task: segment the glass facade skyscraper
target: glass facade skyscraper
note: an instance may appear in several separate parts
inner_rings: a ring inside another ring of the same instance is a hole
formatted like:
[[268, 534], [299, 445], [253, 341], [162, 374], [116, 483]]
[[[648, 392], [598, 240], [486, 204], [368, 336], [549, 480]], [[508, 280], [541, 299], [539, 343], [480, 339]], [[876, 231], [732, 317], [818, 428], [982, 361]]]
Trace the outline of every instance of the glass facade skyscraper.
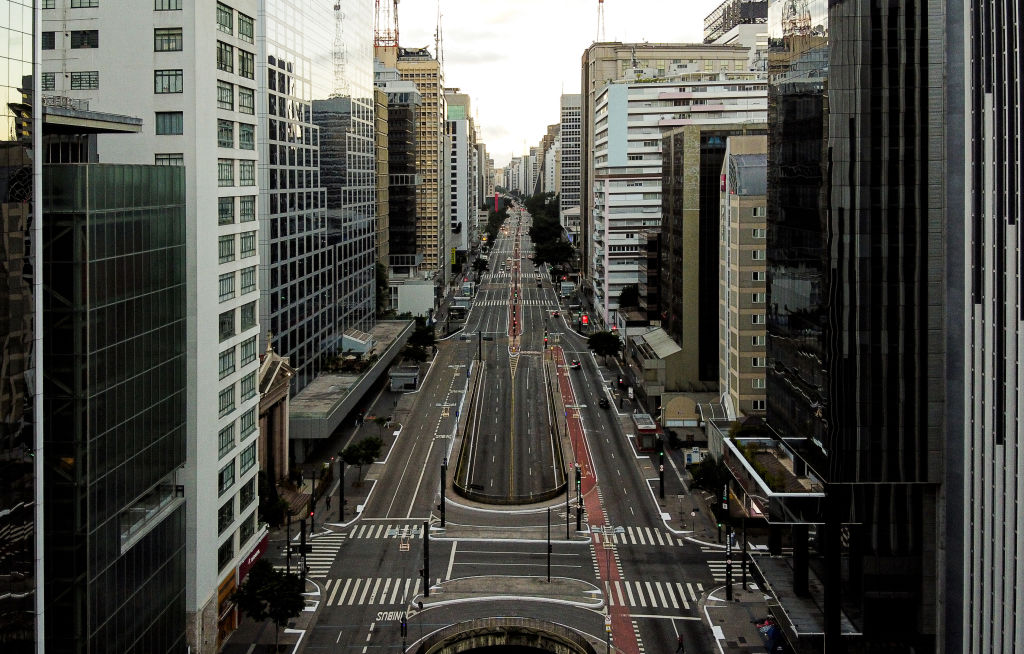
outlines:
[[44, 167], [44, 276], [48, 280], [44, 297], [45, 525], [46, 652], [182, 652], [185, 647], [185, 501], [175, 475], [186, 459], [185, 175], [182, 167], [85, 164], [51, 164]]
[[33, 156], [32, 98], [33, 34], [33, 3], [29, 0], [13, 0], [5, 4], [6, 13], [0, 23], [0, 54], [5, 62], [0, 67], [0, 244], [0, 333], [3, 339], [0, 348], [0, 539], [0, 629], [5, 650], [16, 654], [33, 651], [36, 634], [37, 577], [35, 569], [37, 462], [32, 456], [37, 446], [34, 430], [34, 381], [33, 345], [36, 334], [35, 313], [38, 299], [33, 288], [36, 272], [33, 262], [33, 164], [40, 165], [39, 156]]

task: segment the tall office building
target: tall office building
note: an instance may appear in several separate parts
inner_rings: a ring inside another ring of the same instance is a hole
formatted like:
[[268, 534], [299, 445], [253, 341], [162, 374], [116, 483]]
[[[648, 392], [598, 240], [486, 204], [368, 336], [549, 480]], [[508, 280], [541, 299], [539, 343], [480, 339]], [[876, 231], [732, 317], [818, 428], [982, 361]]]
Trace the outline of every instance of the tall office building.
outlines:
[[449, 188], [449, 221], [451, 242], [449, 246], [459, 258], [465, 258], [476, 237], [476, 207], [477, 203], [476, 169], [475, 125], [472, 118], [470, 96], [455, 89], [446, 89], [444, 95], [447, 106], [446, 132], [450, 139], [447, 161]]
[[0, 23], [0, 47], [5, 63], [0, 72], [0, 165], [0, 328], [3, 339], [0, 351], [0, 553], [0, 633], [4, 634], [4, 647], [17, 654], [34, 652], [43, 624], [37, 617], [42, 614], [41, 570], [37, 569], [37, 553], [42, 553], [42, 493], [43, 463], [41, 430], [42, 426], [40, 349], [42, 333], [41, 259], [41, 224], [38, 208], [41, 203], [41, 155], [42, 116], [37, 69], [39, 52], [35, 51], [33, 23], [40, 11], [39, 3], [17, 0], [8, 4], [9, 18]]
[[[595, 140], [593, 177], [590, 192], [592, 199], [592, 231], [589, 239], [594, 256], [591, 262], [593, 299], [598, 318], [606, 325], [613, 324], [620, 294], [626, 286], [638, 284], [641, 262], [646, 259], [647, 232], [681, 229], [686, 217], [677, 213], [663, 213], [661, 192], [685, 178], [692, 186], [684, 192], [696, 193], [695, 177], [671, 177], [663, 184], [662, 131], [683, 124], [703, 127], [763, 125], [766, 119], [766, 84], [762, 74], [750, 72], [698, 73], [688, 64], [670, 64], [662, 82], [638, 82], [633, 80], [655, 76], [650, 69], [632, 69], [625, 80], [608, 84], [596, 95], [593, 132]], [[709, 46], [733, 54], [730, 68], [745, 65], [746, 51], [728, 46]], [[716, 221], [711, 231], [717, 235], [718, 195], [704, 197]], [[703, 162], [716, 178], [721, 168], [721, 160]], [[719, 130], [722, 151], [728, 129]], [[710, 288], [717, 305], [717, 283]], [[717, 237], [710, 254], [717, 253]], [[698, 258], [688, 253], [688, 263]], [[682, 344], [679, 334], [669, 331]]]
[[257, 169], [257, 37], [262, 33], [256, 1], [184, 3], [170, 0], [148, 3], [79, 2], [75, 0], [55, 0], [42, 16], [44, 54], [41, 83], [54, 94], [88, 102], [90, 109], [142, 117], [141, 134], [99, 136], [99, 162], [183, 166], [186, 192], [185, 240], [186, 330], [186, 443], [184, 468], [175, 476], [185, 498], [187, 642], [195, 652], [215, 650], [221, 633], [233, 628], [235, 615], [227, 598], [243, 573], [239, 566], [258, 546], [264, 532], [256, 522], [258, 371], [261, 336], [258, 324]]
[[[1021, 409], [1024, 404], [1021, 368], [1022, 327], [1021, 260], [1021, 145], [1020, 101], [1022, 77], [1019, 5], [988, 0], [947, 6], [948, 52], [966, 52], [962, 60], [951, 56], [947, 61], [948, 155], [951, 160], [966, 151], [966, 166], [959, 170], [952, 166], [945, 180], [951, 230], [946, 239], [951, 271], [965, 275], [962, 285], [948, 283], [949, 307], [966, 306], [962, 351], [956, 333], [950, 334], [949, 366], [945, 372], [949, 384], [950, 422], [946, 462], [947, 476], [947, 608], [943, 617], [949, 652], [1009, 654], [1024, 651], [1024, 540], [1019, 536], [1024, 519], [1024, 449]], [[955, 383], [965, 377], [966, 392], [962, 397]], [[961, 226], [953, 207], [965, 209]], [[953, 129], [966, 119], [966, 130]], [[962, 412], [960, 425], [952, 417]]]
[[449, 223], [446, 210], [448, 203], [442, 192], [446, 182], [444, 178], [444, 158], [448, 154], [444, 147], [444, 124], [446, 113], [443, 91], [444, 85], [444, 73], [439, 61], [425, 48], [398, 48], [396, 63], [382, 60], [387, 65], [396, 66], [402, 79], [414, 82], [422, 98], [417, 114], [416, 153], [418, 184], [416, 191], [417, 203], [417, 252], [423, 256], [420, 265], [421, 271], [433, 276], [439, 291], [447, 286], [450, 268], [447, 264]]
[[297, 394], [321, 372], [325, 356], [337, 347], [338, 332], [333, 317], [336, 298], [332, 287], [335, 267], [334, 250], [327, 244], [326, 189], [321, 179], [319, 130], [312, 119], [311, 101], [336, 91], [332, 54], [334, 12], [327, 2], [308, 3], [298, 12], [288, 0], [268, 0], [265, 7], [266, 37], [256, 39], [259, 52], [256, 80], [260, 102], [257, 148], [260, 157], [259, 198], [260, 322], [264, 334], [269, 332], [275, 352], [288, 359], [295, 372], [290, 391]]
[[743, 26], [752, 25], [764, 26], [767, 21], [768, 0], [725, 0], [704, 18], [704, 43], [722, 43], [723, 37]]
[[414, 82], [401, 80], [397, 69], [387, 67], [378, 60], [375, 64], [375, 85], [386, 93], [388, 102], [388, 146], [389, 168], [388, 192], [389, 212], [389, 266], [397, 266], [405, 271], [417, 268], [419, 259], [417, 244], [416, 190], [418, 183], [416, 149], [417, 117], [423, 99]]
[[[581, 64], [581, 158], [580, 234], [581, 275], [586, 280], [592, 280], [594, 259], [592, 235], [594, 227], [594, 200], [592, 190], [594, 180], [595, 120], [595, 108], [598, 93], [610, 82], [625, 79], [630, 70], [652, 70], [655, 76], [663, 76], [673, 64], [691, 66], [695, 69], [709, 73], [747, 70], [746, 60], [741, 65], [735, 62], [736, 52], [727, 48], [697, 44], [638, 43], [599, 42], [591, 45], [583, 52]], [[585, 292], [592, 289], [592, 283], [582, 283]]]
[[[794, 549], [791, 561], [756, 558], [781, 610], [783, 631], [801, 651], [940, 651], [947, 603], [961, 602], [961, 594], [944, 593], [942, 568], [947, 549], [945, 519], [962, 512], [987, 541], [994, 507], [955, 507], [943, 513], [945, 467], [983, 454], [977, 446], [944, 463], [946, 441], [959, 419], [947, 410], [948, 398], [963, 398], [961, 346], [957, 341], [964, 328], [964, 304], [949, 295], [965, 271], [955, 264], [965, 250], [962, 207], [945, 184], [963, 181], [959, 137], [961, 116], [947, 113], [947, 102], [962, 102], [957, 83], [947, 87], [947, 71], [961, 67], [960, 25], [946, 17], [947, 2], [935, 0], [882, 4], [861, 0], [784, 2], [769, 5], [768, 310], [767, 424], [793, 452], [795, 468], [819, 480], [822, 493], [771, 498], [770, 522], [775, 546], [780, 530], [789, 528]], [[990, 602], [1001, 580], [979, 571], [979, 601]], [[983, 480], [983, 495], [998, 487], [994, 479]], [[989, 359], [1001, 367], [1005, 354]], [[991, 613], [1007, 615], [1003, 603]], [[997, 570], [1007, 573], [1001, 554]]]
[[[578, 209], [580, 201], [581, 121], [581, 94], [561, 94], [560, 99], [560, 126], [559, 133], [561, 162], [559, 172], [558, 187], [560, 210], [560, 220], [564, 231], [570, 235], [570, 240], [575, 241], [579, 233], [578, 220], [571, 225], [567, 217], [570, 210]], [[577, 218], [579, 213], [573, 212]]]
[[388, 197], [389, 175], [389, 156], [388, 143], [389, 139], [388, 124], [388, 100], [387, 93], [382, 89], [374, 87], [374, 104], [376, 187], [376, 216], [375, 220], [376, 262], [387, 267], [389, 258], [389, 204]]
[[728, 138], [721, 175], [719, 250], [719, 317], [719, 374], [718, 385], [722, 404], [729, 419], [753, 415], [763, 415], [765, 410], [765, 313], [766, 291], [765, 249], [766, 229], [766, 188], [767, 138], [762, 136], [732, 136]]

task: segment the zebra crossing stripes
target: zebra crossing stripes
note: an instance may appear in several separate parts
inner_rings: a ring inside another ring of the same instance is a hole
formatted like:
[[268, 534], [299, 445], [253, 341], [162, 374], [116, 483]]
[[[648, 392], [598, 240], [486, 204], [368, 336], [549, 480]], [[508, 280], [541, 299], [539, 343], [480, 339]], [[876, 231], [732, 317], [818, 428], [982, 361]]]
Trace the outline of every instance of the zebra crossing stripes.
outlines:
[[622, 606], [632, 608], [659, 608], [679, 610], [690, 610], [691, 603], [696, 604], [703, 589], [701, 584], [675, 582], [614, 580], [606, 583], [606, 595], [609, 606]]
[[[327, 576], [333, 563], [337, 557], [338, 552], [346, 539], [346, 535], [342, 533], [330, 532], [312, 536], [307, 542], [311, 547], [311, 551], [306, 554], [306, 564], [309, 570], [308, 577], [313, 578], [321, 578]], [[298, 573], [300, 569], [301, 555], [292, 553], [291, 570]], [[280, 570], [286, 570], [289, 566], [280, 564], [273, 566]], [[292, 543], [296, 550], [298, 549], [298, 539]]]
[[422, 581], [420, 577], [412, 578], [369, 577], [365, 578], [331, 579], [326, 583], [324, 592], [327, 598], [327, 606], [380, 606], [403, 605], [419, 594]]
[[[506, 298], [502, 299], [496, 299], [476, 300], [473, 306], [490, 307], [504, 307], [509, 305], [509, 300]], [[523, 306], [549, 306], [553, 310], [556, 308], [553, 302], [549, 300], [539, 299], [524, 299], [519, 300], [519, 304]]]
[[660, 530], [647, 527], [638, 527], [626, 526], [623, 533], [610, 535], [609, 537], [612, 542], [616, 544], [662, 546], [662, 547], [675, 546], [682, 546], [685, 542], [682, 538], [678, 538], [671, 534]]
[[402, 524], [398, 525], [392, 524], [370, 524], [364, 523], [356, 526], [349, 533], [349, 538], [353, 539], [408, 538], [413, 538], [418, 539], [422, 538], [422, 525], [416, 525]]

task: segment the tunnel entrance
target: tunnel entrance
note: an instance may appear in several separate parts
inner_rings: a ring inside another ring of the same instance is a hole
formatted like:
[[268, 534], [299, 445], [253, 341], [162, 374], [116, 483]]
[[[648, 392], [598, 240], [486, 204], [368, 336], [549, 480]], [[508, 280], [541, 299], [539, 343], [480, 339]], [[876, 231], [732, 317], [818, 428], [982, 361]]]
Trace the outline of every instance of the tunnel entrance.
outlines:
[[524, 618], [485, 618], [456, 624], [442, 629], [426, 637], [422, 643], [412, 651], [418, 654], [595, 654], [595, 650], [584, 636], [564, 626], [540, 620]]

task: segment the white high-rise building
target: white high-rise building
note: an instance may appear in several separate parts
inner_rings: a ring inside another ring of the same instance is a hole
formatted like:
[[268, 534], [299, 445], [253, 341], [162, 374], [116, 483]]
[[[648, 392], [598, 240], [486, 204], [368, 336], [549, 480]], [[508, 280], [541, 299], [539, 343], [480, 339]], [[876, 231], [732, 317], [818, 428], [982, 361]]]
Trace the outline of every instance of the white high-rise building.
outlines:
[[447, 156], [449, 188], [448, 192], [450, 224], [450, 247], [458, 253], [465, 254], [475, 239], [476, 227], [477, 186], [475, 182], [477, 166], [476, 129], [472, 118], [470, 97], [456, 89], [447, 89], [445, 93], [447, 108], [446, 133], [450, 139]]
[[[618, 297], [625, 286], [638, 283], [641, 264], [646, 258], [646, 232], [661, 229], [662, 129], [691, 124], [730, 124], [765, 123], [767, 119], [767, 94], [765, 74], [754, 72], [690, 72], [686, 64], [673, 66], [666, 81], [650, 82], [621, 81], [609, 83], [597, 93], [594, 109], [594, 152], [592, 258], [595, 308], [604, 324], [610, 325], [618, 306]], [[632, 74], [641, 78], [656, 77], [656, 70], [637, 70]]]
[[[567, 234], [577, 234], [579, 230], [579, 208], [580, 200], [581, 94], [562, 94], [560, 101], [560, 129], [559, 133], [560, 151], [560, 161], [558, 185], [559, 189], [560, 219], [563, 228]], [[575, 224], [570, 224], [567, 214], [574, 209]]]
[[186, 194], [187, 420], [186, 463], [173, 482], [185, 491], [187, 639], [193, 651], [214, 652], [218, 643], [218, 587], [236, 583], [239, 567], [264, 535], [257, 522], [258, 357], [263, 345], [259, 324], [257, 186], [257, 66], [261, 3], [251, 0], [183, 2], [164, 0], [154, 2], [100, 2], [83, 9], [71, 3], [43, 15], [44, 58], [42, 65], [44, 88], [56, 95], [88, 102], [89, 109], [143, 118], [140, 135], [100, 135], [98, 143], [99, 161], [184, 166]]

